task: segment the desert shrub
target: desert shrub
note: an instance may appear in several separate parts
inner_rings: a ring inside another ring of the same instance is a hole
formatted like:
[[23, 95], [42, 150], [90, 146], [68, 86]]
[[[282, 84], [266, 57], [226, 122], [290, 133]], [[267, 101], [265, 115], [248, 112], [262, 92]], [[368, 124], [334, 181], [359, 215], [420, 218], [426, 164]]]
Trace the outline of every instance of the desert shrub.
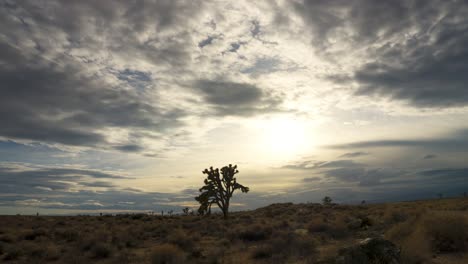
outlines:
[[144, 214], [139, 213], [137, 214], [132, 214], [131, 217], [132, 220], [140, 220], [144, 218], [145, 218], [146, 215]]
[[14, 246], [10, 246], [5, 250], [6, 252], [4, 256], [3, 255], [3, 260], [11, 261], [12, 260], [16, 260], [22, 256], [23, 255], [23, 251], [19, 248]]
[[312, 223], [311, 221], [307, 227], [307, 228], [311, 233], [326, 232], [329, 228], [328, 224], [324, 223], [323, 221], [317, 220], [313, 220]]
[[61, 228], [63, 229], [58, 229], [55, 231], [55, 235], [56, 239], [61, 240], [65, 240], [66, 242], [70, 242], [78, 240], [79, 236], [79, 232], [75, 230], [71, 229], [65, 229]]
[[284, 263], [286, 259], [293, 258], [306, 259], [316, 254], [317, 250], [317, 243], [315, 239], [310, 236], [306, 235], [300, 235], [293, 233], [284, 233], [258, 247], [253, 250], [251, 257], [255, 259], [268, 259], [272, 258], [272, 262]]
[[184, 230], [180, 229], [176, 229], [167, 237], [167, 241], [178, 246], [186, 251], [188, 251], [192, 250], [194, 246], [194, 242], [191, 236], [187, 234]]
[[150, 257], [150, 259], [152, 264], [175, 264], [184, 263], [186, 256], [185, 258], [185, 253], [176, 246], [172, 244], [163, 244], [153, 247]]
[[361, 228], [368, 227], [368, 226], [372, 226], [374, 222], [369, 216], [365, 215], [361, 215], [362, 216], [359, 216], [360, 221], [361, 219]]
[[118, 247], [119, 249], [124, 248], [133, 248], [137, 246], [139, 244], [139, 240], [135, 234], [130, 230], [126, 229], [122, 230], [119, 230], [115, 231], [113, 235], [111, 240], [112, 244]]
[[14, 239], [11, 235], [5, 234], [4, 234], [0, 236], [0, 242], [8, 243], [12, 243], [14, 240]]
[[336, 225], [330, 225], [332, 226], [328, 229], [327, 234], [329, 234], [332, 238], [336, 239], [340, 239], [348, 237], [351, 234], [348, 231], [347, 227], [346, 227], [342, 225], [334, 224]]
[[462, 215], [458, 214], [449, 214], [445, 213], [442, 215], [433, 215], [425, 220], [425, 226], [430, 239], [432, 248], [434, 252], [465, 252], [468, 248], [468, 219]]
[[413, 233], [415, 225], [417, 224], [414, 218], [413, 220], [400, 223], [395, 225], [389, 229], [386, 233], [386, 237], [393, 241], [399, 242], [405, 239], [411, 235]]
[[25, 255], [28, 255], [29, 257], [40, 258], [44, 257], [46, 254], [44, 248], [39, 245], [41, 244], [35, 243], [27, 243], [29, 244], [23, 243], [23, 247]]
[[45, 254], [45, 256], [44, 256], [46, 260], [50, 260], [51, 261], [56, 260], [60, 258], [60, 253], [61, 253], [59, 248], [55, 245], [51, 244], [44, 246]]
[[257, 225], [256, 225], [242, 231], [238, 234], [238, 238], [244, 241], [252, 242], [255, 241], [259, 241], [264, 240], [270, 237], [272, 231], [271, 227], [265, 227]]
[[393, 211], [388, 212], [384, 217], [386, 223], [390, 224], [394, 224], [406, 221], [409, 217], [407, 213], [401, 210], [397, 211], [391, 210]]
[[56, 259], [58, 259], [60, 255], [60, 251], [57, 246], [53, 245], [54, 244], [34, 243], [23, 243], [24, 254], [33, 259], [58, 260]]
[[82, 251], [87, 251], [91, 250], [92, 247], [97, 243], [94, 239], [86, 238], [82, 238], [79, 243], [79, 247], [81, 250]]
[[317, 249], [317, 243], [311, 236], [292, 235], [292, 237], [288, 238], [288, 243], [289, 249], [293, 255], [301, 257], [305, 257], [316, 253]]
[[262, 245], [260, 246], [255, 248], [252, 253], [252, 258], [257, 259], [265, 259], [270, 258], [273, 256], [274, 252], [274, 250], [272, 246], [268, 245]]
[[112, 249], [108, 244], [102, 243], [98, 243], [94, 244], [90, 251], [91, 251], [91, 257], [97, 259], [102, 259], [110, 257], [112, 253]]
[[66, 226], [66, 222], [62, 220], [61, 220], [57, 222], [56, 225], [57, 226]]
[[47, 234], [47, 232], [43, 229], [32, 229], [34, 230], [28, 231], [26, 232], [23, 237], [26, 240], [34, 240], [39, 237], [42, 236], [46, 236]]

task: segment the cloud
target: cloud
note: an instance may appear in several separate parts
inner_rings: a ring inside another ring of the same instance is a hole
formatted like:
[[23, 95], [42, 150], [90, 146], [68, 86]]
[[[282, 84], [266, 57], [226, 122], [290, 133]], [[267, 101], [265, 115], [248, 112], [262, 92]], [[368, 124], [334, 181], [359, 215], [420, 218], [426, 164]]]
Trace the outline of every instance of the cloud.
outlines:
[[424, 156], [423, 159], [433, 159], [437, 157], [437, 155], [432, 154], [428, 154]]
[[[6, 164], [0, 164], [0, 191], [4, 194], [27, 194], [40, 193], [50, 191], [69, 191], [73, 190], [86, 189], [86, 187], [113, 187], [112, 183], [102, 180], [132, 179], [129, 177], [103, 171], [61, 167], [47, 167], [35, 166], [27, 164]], [[100, 179], [100, 181], [93, 181], [93, 179]]]
[[142, 146], [134, 144], [130, 144], [126, 145], [116, 146], [114, 148], [121, 151], [126, 152], [139, 152], [143, 150], [144, 148]]
[[200, 48], [204, 48], [204, 47], [212, 44], [213, 40], [217, 39], [216, 38], [215, 36], [208, 36], [207, 38], [199, 42], [198, 45]]
[[467, 178], [468, 172], [468, 168], [442, 168], [444, 169], [439, 169], [425, 170], [420, 172], [419, 174], [423, 176], [435, 179], [456, 180], [464, 180]]
[[193, 83], [193, 90], [200, 92], [206, 103], [210, 105], [217, 115], [228, 116], [247, 116], [264, 113], [278, 112], [281, 100], [273, 96], [256, 86], [251, 84], [226, 81], [199, 80]]
[[364, 152], [358, 151], [360, 152], [352, 152], [343, 154], [339, 157], [346, 158], [354, 158], [362, 156], [369, 155], [369, 153], [368, 152]]
[[[178, 193], [169, 193], [147, 192], [118, 185], [118, 180], [128, 180], [133, 178], [110, 172], [94, 170], [58, 167], [48, 167], [29, 164], [3, 163], [0, 166], [0, 190], [2, 194], [0, 201], [1, 206], [21, 206], [52, 209], [79, 210], [148, 210], [161, 209], [166, 210], [170, 208], [175, 209], [179, 206], [171, 206], [155, 203], [155, 197], [163, 197], [169, 201], [183, 201]], [[187, 197], [186, 201], [193, 201], [193, 197]], [[128, 201], [122, 204], [118, 201]]]
[[302, 181], [305, 182], [316, 182], [322, 180], [322, 178], [318, 177], [310, 177], [306, 178], [303, 178]]
[[88, 187], [93, 187], [110, 188], [115, 187], [117, 186], [109, 182], [101, 181], [95, 181], [93, 182], [81, 182], [80, 185]]
[[332, 161], [303, 161], [295, 164], [291, 164], [283, 166], [282, 168], [286, 169], [305, 170], [313, 170], [329, 168], [346, 167], [361, 167], [366, 165], [364, 164], [355, 162], [352, 160], [336, 160]]
[[338, 61], [347, 55], [345, 50], [356, 50], [360, 54], [353, 59], [360, 61], [345, 77], [340, 73], [330, 75], [330, 79], [339, 84], [349, 86], [355, 83], [357, 86], [356, 95], [382, 96], [407, 102], [416, 107], [442, 108], [447, 107], [460, 107], [468, 105], [467, 76], [459, 73], [468, 71], [468, 37], [465, 33], [468, 29], [468, 7], [459, 1], [443, 1], [439, 0], [423, 1], [408, 1], [402, 0], [387, 2], [367, 0], [346, 1], [342, 0], [330, 1], [312, 1], [292, 2], [293, 10], [303, 19], [305, 29], [311, 34], [312, 44], [323, 57]]
[[[95, 75], [88, 73], [84, 65], [69, 57], [62, 57], [59, 62], [48, 59], [44, 53], [34, 49], [22, 48], [4, 41], [1, 45], [0, 62], [0, 81], [3, 87], [0, 99], [0, 114], [3, 124], [0, 128], [0, 136], [12, 139], [22, 139], [75, 146], [104, 147], [110, 142], [104, 130], [111, 128], [136, 129], [150, 130], [162, 132], [167, 128], [173, 128], [179, 126], [178, 118], [184, 115], [182, 111], [175, 109], [165, 109], [155, 105], [141, 89], [150, 82], [150, 76], [140, 71], [126, 69], [118, 74], [118, 79], [137, 89], [133, 91], [124, 86], [115, 85], [116, 80], [106, 75]], [[27, 37], [8, 29], [9, 38], [17, 37], [18, 41], [27, 42]]]
[[468, 140], [466, 136], [468, 135], [468, 131], [466, 129], [462, 129], [442, 136], [434, 137], [430, 139], [389, 139], [375, 140], [352, 142], [353, 143], [338, 144], [327, 146], [328, 148], [335, 149], [354, 149], [373, 148], [396, 147], [419, 148], [429, 149], [433, 150], [442, 151], [460, 151], [460, 149], [466, 149], [468, 146]]

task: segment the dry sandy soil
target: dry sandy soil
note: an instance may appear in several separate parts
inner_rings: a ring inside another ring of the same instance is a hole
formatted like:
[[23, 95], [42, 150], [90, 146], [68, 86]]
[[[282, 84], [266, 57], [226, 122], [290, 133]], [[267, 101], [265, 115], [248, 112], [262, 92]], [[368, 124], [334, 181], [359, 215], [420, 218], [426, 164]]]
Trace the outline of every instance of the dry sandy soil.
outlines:
[[355, 206], [348, 205], [292, 204], [276, 204], [250, 211], [231, 213], [229, 221], [224, 221], [220, 215], [201, 216], [154, 216], [141, 214], [109, 216], [0, 216], [0, 261], [7, 263], [277, 263], [334, 263], [340, 249], [354, 244], [367, 237], [384, 237], [400, 247], [403, 263], [468, 263], [468, 198], [432, 200]]

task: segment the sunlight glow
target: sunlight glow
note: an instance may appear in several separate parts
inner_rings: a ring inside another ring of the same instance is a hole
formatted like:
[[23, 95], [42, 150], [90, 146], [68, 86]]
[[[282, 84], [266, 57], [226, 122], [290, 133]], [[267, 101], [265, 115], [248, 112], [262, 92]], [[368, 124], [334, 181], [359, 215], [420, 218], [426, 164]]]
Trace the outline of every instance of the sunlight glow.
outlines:
[[271, 119], [260, 121], [260, 147], [271, 156], [279, 158], [289, 158], [298, 155], [307, 150], [310, 150], [310, 136], [305, 121], [299, 119], [287, 117], [278, 117]]

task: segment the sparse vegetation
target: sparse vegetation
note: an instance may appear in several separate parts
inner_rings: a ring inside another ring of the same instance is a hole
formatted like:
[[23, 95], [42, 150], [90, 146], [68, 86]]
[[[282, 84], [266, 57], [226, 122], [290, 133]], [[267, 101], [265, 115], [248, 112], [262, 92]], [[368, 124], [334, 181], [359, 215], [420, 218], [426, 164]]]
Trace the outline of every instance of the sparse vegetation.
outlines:
[[346, 248], [370, 237], [381, 237], [394, 243], [401, 251], [402, 263], [414, 264], [419, 263], [439, 264], [448, 263], [468, 263], [468, 199], [461, 198], [385, 204], [347, 205], [323, 206], [319, 204], [275, 204], [252, 211], [232, 212], [228, 220], [216, 213], [209, 216], [185, 215], [166, 216], [146, 214], [107, 216], [68, 216], [64, 217], [40, 216], [0, 216], [0, 262], [11, 263], [216, 263], [336, 263], [339, 255]]
[[157, 245], [153, 247], [150, 258], [151, 258], [151, 263], [154, 264], [177, 264], [184, 263], [185, 257], [185, 253], [175, 246], [176, 245], [170, 244], [160, 244], [162, 245]]

